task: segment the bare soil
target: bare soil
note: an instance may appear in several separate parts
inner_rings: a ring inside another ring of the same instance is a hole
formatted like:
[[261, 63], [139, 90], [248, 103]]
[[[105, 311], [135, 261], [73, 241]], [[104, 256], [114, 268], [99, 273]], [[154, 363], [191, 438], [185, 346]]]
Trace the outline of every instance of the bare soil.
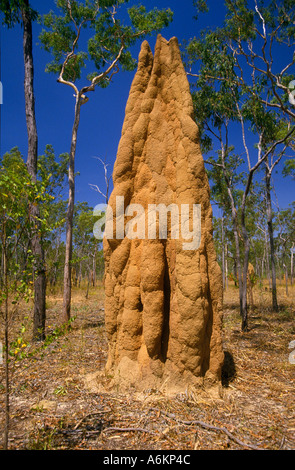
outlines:
[[[11, 361], [10, 419], [9, 450], [67, 450], [71, 449], [116, 450], [242, 450], [248, 449], [277, 450], [295, 450], [295, 365], [290, 363], [288, 345], [295, 337], [295, 286], [290, 287], [287, 297], [283, 285], [279, 287], [280, 310], [275, 314], [271, 308], [271, 295], [266, 286], [254, 286], [254, 306], [250, 314], [248, 333], [241, 333], [238, 305], [238, 290], [231, 285], [224, 295], [224, 328], [223, 332], [225, 357], [222, 380], [222, 398], [213, 398], [204, 393], [185, 393], [172, 398], [151, 389], [139, 396], [134, 390], [123, 393], [108, 387], [109, 377], [102, 377], [107, 356], [107, 344], [104, 326], [104, 294], [101, 286], [91, 289], [87, 300], [83, 288], [74, 292], [72, 308], [73, 321], [69, 331], [61, 330], [59, 318], [62, 306], [61, 294], [48, 295], [47, 340], [45, 344], [30, 344], [31, 330], [31, 321], [25, 308], [15, 316], [11, 333], [11, 341], [20, 337], [19, 331], [22, 321], [26, 327], [19, 344], [29, 357]], [[4, 365], [0, 364], [0, 433], [4, 431]], [[104, 387], [99, 387], [99, 371]]]

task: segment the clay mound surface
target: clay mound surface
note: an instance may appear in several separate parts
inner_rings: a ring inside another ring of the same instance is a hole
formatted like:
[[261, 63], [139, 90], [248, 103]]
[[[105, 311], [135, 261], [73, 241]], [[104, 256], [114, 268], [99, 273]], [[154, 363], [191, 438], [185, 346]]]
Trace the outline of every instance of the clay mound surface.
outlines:
[[[113, 174], [114, 189], [108, 204], [112, 211], [113, 236], [104, 239], [105, 275], [105, 317], [109, 348], [106, 371], [121, 388], [133, 386], [139, 389], [161, 388], [166, 390], [185, 391], [189, 386], [193, 388], [219, 384], [223, 359], [221, 335], [222, 311], [222, 279], [213, 243], [212, 214], [209, 185], [200, 149], [198, 128], [193, 118], [193, 105], [188, 81], [182, 62], [177, 39], [173, 37], [169, 42], [158, 35], [154, 56], [146, 40], [142, 45], [139, 57], [138, 68], [132, 84], [126, 108], [124, 123]], [[150, 210], [160, 206], [167, 208], [167, 225], [163, 224], [158, 217], [155, 224]], [[196, 234], [197, 219], [192, 211], [195, 204], [200, 208], [199, 240]], [[184, 205], [188, 212], [189, 222], [181, 221]], [[126, 211], [123, 221], [119, 216], [122, 210]], [[193, 234], [190, 240], [187, 234]]]

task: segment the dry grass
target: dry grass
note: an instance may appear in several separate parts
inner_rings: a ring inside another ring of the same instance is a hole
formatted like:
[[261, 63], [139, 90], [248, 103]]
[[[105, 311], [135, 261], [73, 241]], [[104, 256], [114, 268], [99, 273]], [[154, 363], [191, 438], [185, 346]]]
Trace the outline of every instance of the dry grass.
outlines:
[[[103, 290], [100, 286], [90, 289], [88, 300], [83, 290], [74, 291], [72, 313], [76, 318], [69, 333], [58, 330], [62, 299], [58, 294], [48, 296], [47, 336], [51, 339], [45, 348], [29, 345], [26, 350], [32, 352], [32, 356], [16, 363], [12, 376], [11, 391], [11, 426], [9, 449], [70, 449], [127, 450], [146, 449], [150, 450], [239, 449], [295, 449], [295, 423], [294, 392], [295, 366], [288, 362], [288, 345], [295, 337], [294, 313], [295, 309], [295, 287], [289, 289], [289, 297], [285, 295], [283, 286], [279, 286], [280, 312], [274, 313], [271, 308], [271, 297], [265, 286], [255, 286], [254, 299], [255, 305], [250, 315], [250, 330], [246, 333], [241, 333], [238, 309], [238, 291], [232, 286], [226, 291], [224, 302], [224, 337], [225, 363], [223, 371], [223, 397], [215, 400], [204, 394], [184, 394], [170, 399], [154, 390], [148, 390], [144, 396], [139, 396], [134, 393], [122, 394], [115, 390], [97, 389], [86, 386], [85, 378], [90, 378], [99, 370], [103, 371], [107, 355], [107, 345], [104, 328]], [[4, 424], [4, 387], [0, 384], [0, 431]], [[26, 336], [23, 340], [29, 341], [31, 324], [28, 318]], [[24, 312], [19, 312], [19, 316], [14, 319], [17, 327]], [[3, 385], [3, 365], [0, 371]]]

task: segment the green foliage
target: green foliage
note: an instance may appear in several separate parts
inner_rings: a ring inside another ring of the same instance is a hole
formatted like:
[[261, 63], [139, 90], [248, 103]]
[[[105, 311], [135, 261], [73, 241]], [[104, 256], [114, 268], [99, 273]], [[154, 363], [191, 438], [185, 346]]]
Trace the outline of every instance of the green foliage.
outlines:
[[32, 352], [32, 355], [41, 350], [46, 350], [46, 348], [54, 342], [55, 342], [61, 337], [65, 336], [71, 328], [76, 318], [74, 315], [73, 317], [68, 320], [69, 321], [60, 326], [57, 326], [51, 333], [47, 335], [41, 347], [37, 349], [38, 350]]
[[286, 160], [284, 165], [283, 174], [285, 176], [291, 176], [294, 180], [295, 178], [295, 160], [294, 158], [292, 159]]
[[65, 229], [65, 222], [66, 202], [64, 199], [64, 190], [66, 183], [68, 172], [68, 167], [69, 157], [68, 153], [64, 153], [56, 157], [52, 145], [47, 145], [43, 155], [38, 156], [38, 179], [47, 182], [46, 189], [49, 199], [49, 203], [44, 204], [40, 204], [41, 216], [45, 213], [51, 230], [47, 232], [45, 237], [43, 237], [43, 244], [45, 252], [47, 277], [49, 284], [56, 283], [58, 275], [61, 276], [64, 259], [64, 245], [62, 239]]
[[[259, 266], [262, 274], [269, 261], [268, 233], [269, 227], [266, 212], [268, 208], [265, 197], [265, 180], [260, 171], [264, 161], [268, 164], [271, 172], [281, 159], [285, 157], [287, 147], [294, 149], [294, 125], [295, 111], [289, 101], [289, 84], [294, 77], [291, 73], [295, 63], [294, 49], [295, 45], [294, 27], [295, 19], [294, 1], [289, 0], [262, 2], [249, 2], [245, 0], [225, 0], [226, 15], [222, 26], [213, 30], [207, 29], [200, 36], [190, 41], [186, 50], [186, 64], [190, 74], [195, 78], [192, 89], [195, 119], [199, 127], [203, 154], [209, 154], [207, 159], [212, 198], [222, 211], [222, 226], [220, 220], [215, 221], [216, 242], [219, 261], [224, 254], [221, 236], [221, 229], [228, 251], [233, 278], [237, 278], [237, 265], [249, 260]], [[292, 237], [289, 226], [278, 232], [277, 226], [276, 250], [277, 260], [282, 260], [290, 251]], [[194, 2], [199, 13], [209, 9], [206, 0]], [[291, 158], [284, 166], [284, 175], [293, 174], [293, 163]], [[242, 149], [234, 148], [232, 138], [236, 139], [237, 131], [241, 137]], [[245, 288], [240, 294], [240, 300], [245, 302]], [[289, 210], [285, 214], [289, 221], [293, 219]], [[241, 310], [243, 318], [247, 313], [243, 306]]]
[[213, 149], [212, 148], [215, 129], [219, 137], [223, 127], [230, 121], [238, 121], [238, 115], [235, 102], [239, 100], [242, 92], [239, 86], [240, 82], [235, 72], [235, 61], [233, 56], [224, 45], [221, 32], [218, 30], [214, 32], [203, 33], [199, 39], [194, 38], [189, 44], [187, 48], [188, 67], [192, 67], [196, 61], [200, 65], [196, 81], [192, 86], [192, 91], [195, 119], [199, 126], [202, 149], [206, 153]]
[[[265, 142], [269, 142], [275, 138], [275, 131], [277, 116], [280, 112], [288, 112], [294, 118], [288, 106], [288, 84], [293, 78], [289, 71], [294, 63], [293, 50], [291, 46], [295, 44], [294, 30], [295, 12], [293, 3], [286, 0], [279, 3], [273, 1], [269, 2], [268, 6], [260, 5], [256, 8], [251, 8], [246, 0], [226, 0], [226, 17], [223, 26], [212, 31], [203, 32], [200, 39], [192, 39], [187, 48], [187, 54], [188, 66], [192, 67], [199, 60], [201, 65], [196, 86], [199, 94], [203, 90], [202, 99], [207, 95], [207, 111], [220, 119], [224, 118], [234, 120], [236, 117], [235, 102], [240, 102], [244, 118], [250, 121], [255, 131], [263, 131], [265, 136]], [[278, 64], [274, 67], [275, 61], [280, 53], [284, 57], [285, 67]], [[218, 128], [218, 119], [215, 124]]]
[[135, 6], [129, 9], [128, 12], [133, 28], [131, 32], [131, 39], [133, 40], [132, 36], [138, 35], [142, 36], [145, 34], [150, 34], [154, 32], [160, 31], [163, 27], [167, 27], [172, 20], [173, 14], [170, 9], [160, 11], [156, 8], [148, 12], [147, 12], [145, 7], [141, 5], [138, 6]]
[[276, 221], [276, 227], [280, 233], [279, 236], [280, 241], [284, 243], [287, 248], [291, 247], [295, 242], [295, 202], [290, 204], [288, 208], [279, 212]]
[[50, 176], [44, 173], [42, 178], [33, 183], [22, 156], [16, 146], [10, 152], [6, 153], [0, 161], [0, 222], [1, 252], [2, 260], [5, 255], [9, 277], [9, 285], [5, 285], [5, 277], [1, 271], [1, 291], [0, 300], [1, 304], [9, 293], [11, 305], [15, 305], [23, 298], [26, 302], [33, 296], [33, 270], [34, 260], [30, 242], [37, 226], [37, 220], [32, 218], [30, 207], [38, 202], [41, 209], [39, 232], [40, 239], [44, 239], [52, 229], [49, 220], [49, 208], [54, 197], [49, 194], [50, 184]]
[[[187, 47], [187, 64], [190, 69], [198, 65], [197, 79], [192, 86], [195, 118], [199, 126], [203, 153], [213, 152], [216, 144], [221, 148], [217, 158], [208, 158], [211, 163], [215, 162], [225, 171], [217, 170], [221, 178], [242, 167], [243, 162], [234, 152], [231, 143], [231, 132], [236, 133], [236, 123], [240, 123], [243, 139], [250, 133], [256, 142], [246, 149], [248, 156], [247, 167], [249, 172], [251, 155], [256, 153], [259, 161], [276, 142], [283, 141], [292, 147], [293, 137], [290, 132], [294, 131], [294, 114], [288, 101], [288, 83], [294, 77], [288, 73], [295, 60], [287, 46], [295, 45], [294, 28], [295, 14], [294, 3], [286, 0], [279, 3], [271, 1], [266, 5], [262, 4], [251, 7], [246, 0], [225, 0], [226, 16], [223, 26], [212, 31], [208, 30], [202, 33], [200, 38], [191, 40]], [[276, 54], [283, 54], [285, 64], [276, 64], [275, 44], [277, 48]], [[283, 170], [285, 174], [292, 173], [292, 159]], [[234, 186], [238, 183], [246, 183], [229, 177], [226, 183]], [[197, 8], [207, 10], [207, 2], [197, 2]], [[215, 182], [214, 190], [219, 189]], [[274, 73], [275, 69], [283, 71]], [[233, 165], [236, 158], [237, 165]]]
[[38, 156], [38, 178], [43, 181], [47, 180], [47, 192], [54, 197], [59, 197], [63, 188], [65, 183], [68, 170], [69, 157], [68, 153], [60, 154], [57, 161], [52, 145], [46, 145], [45, 151], [43, 155]]
[[[87, 78], [91, 81], [103, 70], [107, 69], [114, 60], [118, 57], [118, 62], [124, 70], [133, 70], [137, 64], [129, 49], [137, 39], [157, 31], [168, 25], [172, 20], [172, 13], [170, 9], [164, 10], [155, 9], [148, 11], [141, 5], [132, 7], [126, 11], [129, 18], [129, 25], [125, 25], [125, 20], [118, 18], [118, 13], [129, 1], [86, 1], [82, 2], [74, 1], [58, 0], [56, 4], [61, 13], [57, 14], [51, 11], [42, 18], [44, 28], [40, 36], [40, 40], [44, 49], [52, 54], [54, 60], [47, 66], [46, 71], [61, 74], [63, 79], [74, 83], [81, 78], [83, 69], [87, 69]], [[99, 81], [99, 85], [103, 87], [110, 83], [104, 75]], [[82, 41], [82, 34], [86, 29], [83, 50], [79, 50], [79, 46]], [[95, 70], [89, 70], [89, 66], [95, 65]]]
[[33, 9], [25, 0], [0, 0], [0, 10], [4, 15], [2, 23], [6, 25], [10, 28], [16, 24], [21, 22], [21, 10], [25, 10], [29, 12], [30, 17], [32, 21], [36, 20], [38, 16], [38, 12]]
[[[212, 157], [209, 157], [207, 161], [213, 163], [209, 167], [207, 171], [208, 176], [211, 183], [211, 196], [216, 204], [223, 209], [224, 213], [230, 214], [231, 207], [227, 188], [227, 184], [224, 177], [224, 171], [221, 166], [221, 159], [220, 154], [216, 160]], [[227, 157], [225, 163], [225, 172], [227, 175], [229, 183], [232, 188], [233, 197], [237, 206], [241, 197], [241, 190], [238, 189], [240, 184], [244, 183], [245, 177], [245, 173], [242, 168], [243, 159], [234, 153], [234, 149], [232, 146], [228, 151]]]
[[21, 329], [17, 338], [10, 345], [9, 355], [14, 358], [14, 361], [23, 359], [28, 356], [26, 350], [27, 346], [28, 346], [23, 337], [26, 330], [26, 328], [24, 324], [22, 324]]
[[[31, 234], [32, 224], [30, 221], [30, 215], [29, 204], [33, 203], [37, 200], [46, 201], [48, 196], [44, 191], [45, 187], [43, 182], [33, 182], [28, 174], [26, 166], [20, 153], [17, 148], [13, 148], [10, 153], [6, 153], [0, 163], [0, 219], [2, 230], [2, 236], [6, 236], [6, 245], [9, 247], [12, 243], [12, 239], [23, 234], [24, 233]], [[46, 229], [46, 221], [42, 220], [41, 230]]]
[[63, 396], [67, 394], [67, 391], [65, 387], [60, 385], [61, 386], [59, 386], [54, 390], [54, 394], [57, 396]]
[[98, 246], [98, 240], [94, 237], [93, 228], [95, 222], [95, 218], [93, 215], [93, 209], [85, 202], [75, 204], [73, 238], [74, 249], [73, 264], [79, 265], [80, 268], [87, 276], [92, 267], [93, 256]]
[[193, 17], [197, 20], [200, 13], [205, 13], [209, 11], [209, 8], [207, 4], [207, 0], [193, 0], [193, 4], [196, 10], [196, 15]]

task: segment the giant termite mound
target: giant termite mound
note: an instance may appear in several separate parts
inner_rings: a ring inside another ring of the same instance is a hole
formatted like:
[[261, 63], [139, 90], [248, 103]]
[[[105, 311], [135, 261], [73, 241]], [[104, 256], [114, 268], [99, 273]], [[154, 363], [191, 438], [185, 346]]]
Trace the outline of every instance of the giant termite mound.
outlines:
[[[173, 38], [168, 42], [159, 35], [156, 43], [154, 57], [147, 41], [143, 42], [139, 56], [138, 68], [132, 84], [126, 108], [125, 118], [113, 173], [114, 188], [109, 201], [112, 216], [113, 236], [104, 239], [105, 275], [105, 319], [109, 347], [106, 371], [118, 386], [182, 392], [189, 387], [194, 388], [219, 385], [223, 360], [221, 333], [222, 315], [222, 279], [214, 248], [209, 186], [200, 149], [197, 126], [193, 118], [193, 105], [188, 81], [182, 62], [177, 39]], [[158, 218], [156, 236], [151, 227], [150, 208], [158, 207], [167, 208], [167, 237]], [[192, 221], [197, 221], [192, 214], [193, 205], [200, 205], [201, 223], [199, 240]], [[190, 225], [181, 224], [182, 209], [189, 207]], [[144, 214], [132, 213], [137, 208], [143, 207]], [[177, 210], [172, 217], [172, 208], [179, 209], [177, 220]], [[187, 233], [193, 236], [190, 244], [188, 238]], [[122, 236], [122, 222], [125, 231]]]

